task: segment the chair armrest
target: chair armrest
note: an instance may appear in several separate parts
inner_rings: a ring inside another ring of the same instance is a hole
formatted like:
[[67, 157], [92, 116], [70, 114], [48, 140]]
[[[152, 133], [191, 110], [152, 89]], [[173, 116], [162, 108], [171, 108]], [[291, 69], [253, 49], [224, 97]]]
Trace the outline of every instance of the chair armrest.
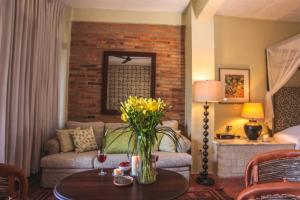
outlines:
[[56, 154], [60, 152], [60, 145], [58, 140], [56, 136], [55, 138], [50, 139], [46, 142], [45, 147], [45, 153], [49, 155], [54, 154]]
[[[268, 152], [258, 154], [251, 159], [247, 165], [245, 172], [245, 184], [246, 188], [249, 186], [254, 185], [259, 183], [259, 164], [262, 163], [280, 160], [289, 159], [299, 159], [300, 157], [300, 151], [298, 150], [278, 150], [274, 151]], [[276, 183], [277, 180], [272, 181]]]
[[294, 196], [300, 197], [300, 182], [276, 182], [278, 183], [273, 183], [257, 184], [249, 187], [245, 189], [238, 195], [237, 200], [246, 200], [259, 198], [260, 200], [260, 197], [264, 196], [264, 199], [274, 199], [274, 197], [276, 197], [275, 199], [280, 199], [279, 196], [286, 196], [290, 195], [294, 197], [296, 197]]

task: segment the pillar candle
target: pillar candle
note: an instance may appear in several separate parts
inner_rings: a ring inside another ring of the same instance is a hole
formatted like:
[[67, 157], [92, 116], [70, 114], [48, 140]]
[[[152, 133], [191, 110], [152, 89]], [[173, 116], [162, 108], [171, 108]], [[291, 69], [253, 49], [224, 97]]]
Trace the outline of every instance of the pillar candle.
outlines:
[[138, 156], [134, 155], [133, 154], [131, 161], [131, 175], [133, 176], [137, 176], [137, 172], [138, 160]]
[[262, 141], [264, 142], [268, 142], [269, 140], [269, 136], [266, 134], [262, 136]]

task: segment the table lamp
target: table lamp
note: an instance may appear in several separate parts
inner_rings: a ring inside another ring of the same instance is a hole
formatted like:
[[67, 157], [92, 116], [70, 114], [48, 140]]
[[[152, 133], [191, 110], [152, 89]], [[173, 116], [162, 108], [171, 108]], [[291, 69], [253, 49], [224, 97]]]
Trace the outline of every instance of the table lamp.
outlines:
[[207, 80], [205, 81], [196, 81], [194, 84], [194, 102], [205, 102], [204, 107], [204, 116], [203, 123], [204, 121], [203, 130], [204, 128], [203, 136], [204, 136], [203, 140], [202, 161], [203, 161], [202, 168], [202, 173], [201, 171], [195, 181], [199, 184], [209, 186], [214, 184], [214, 180], [208, 176], [208, 137], [209, 133], [208, 131], [209, 127], [208, 124], [209, 120], [208, 117], [209, 113], [208, 111], [209, 107], [208, 102], [218, 102], [220, 101], [222, 97], [221, 92], [221, 81]]
[[264, 117], [263, 107], [261, 103], [245, 103], [243, 106], [242, 112], [241, 115], [244, 119], [245, 118], [249, 119], [249, 122], [244, 125], [244, 130], [249, 140], [257, 140], [257, 139], [260, 135], [262, 130], [262, 126], [257, 122], [257, 119], [263, 119]]

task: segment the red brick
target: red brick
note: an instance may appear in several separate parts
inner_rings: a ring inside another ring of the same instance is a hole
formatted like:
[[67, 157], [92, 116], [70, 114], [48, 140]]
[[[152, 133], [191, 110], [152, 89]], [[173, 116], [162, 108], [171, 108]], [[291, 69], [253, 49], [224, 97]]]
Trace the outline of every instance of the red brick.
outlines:
[[131, 24], [100, 23], [92, 22], [73, 22], [72, 26], [69, 81], [69, 96], [68, 115], [69, 120], [90, 121], [98, 121], [113, 122], [120, 121], [120, 117], [101, 114], [102, 69], [102, 56], [104, 51], [112, 50], [125, 51], [154, 52], [157, 54], [156, 72], [156, 96], [164, 99], [172, 107], [170, 111], [166, 112], [165, 119], [174, 119], [178, 120], [182, 126], [184, 122], [184, 95], [185, 81], [184, 56], [184, 26], [153, 25]]

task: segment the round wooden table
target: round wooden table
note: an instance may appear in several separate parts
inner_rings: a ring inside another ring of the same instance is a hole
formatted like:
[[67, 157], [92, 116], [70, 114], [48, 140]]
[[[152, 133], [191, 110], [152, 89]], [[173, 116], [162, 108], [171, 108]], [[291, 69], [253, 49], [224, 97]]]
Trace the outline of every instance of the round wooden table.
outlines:
[[56, 199], [64, 200], [75, 199], [73, 200], [86, 199], [92, 199], [119, 200], [119, 199], [126, 200], [148, 199], [163, 200], [167, 200], [174, 199], [180, 196], [186, 192], [189, 186], [188, 182], [182, 175], [175, 172], [166, 170], [158, 169], [158, 173], [157, 180], [155, 183], [148, 185], [140, 185], [135, 181], [131, 186], [123, 187], [118, 187], [113, 184], [112, 170], [109, 169], [106, 176], [98, 176], [97, 174], [100, 170], [93, 170], [76, 173], [65, 178], [60, 181], [55, 187], [53, 192]]

